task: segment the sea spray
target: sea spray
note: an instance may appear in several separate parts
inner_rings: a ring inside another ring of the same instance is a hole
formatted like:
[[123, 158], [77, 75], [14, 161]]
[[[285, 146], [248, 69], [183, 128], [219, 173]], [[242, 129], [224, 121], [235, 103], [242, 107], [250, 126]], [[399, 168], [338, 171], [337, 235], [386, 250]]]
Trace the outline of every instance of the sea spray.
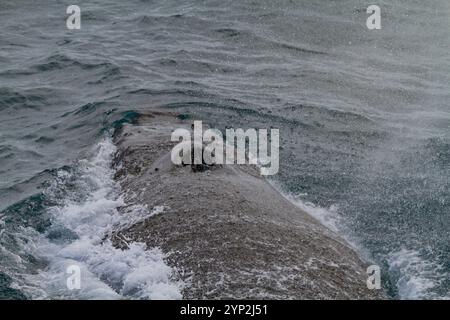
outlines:
[[[80, 160], [72, 173], [64, 170], [58, 173], [58, 178], [45, 191], [47, 197], [55, 197], [54, 201], [59, 204], [48, 208], [52, 216], [52, 225], [45, 234], [34, 232], [23, 248], [33, 248], [33, 254], [46, 261], [46, 265], [32, 274], [22, 276], [25, 279], [16, 285], [31, 298], [40, 299], [65, 298], [70, 299], [119, 299], [123, 298], [144, 299], [180, 299], [182, 283], [174, 280], [174, 270], [164, 263], [165, 255], [159, 248], [147, 248], [144, 243], [129, 243], [124, 251], [114, 247], [106, 236], [115, 230], [162, 212], [163, 208], [158, 207], [151, 210], [137, 206], [130, 207], [123, 213], [119, 213], [118, 207], [126, 206], [122, 198], [120, 188], [114, 180], [114, 171], [110, 166], [112, 158], [116, 150], [110, 139], [104, 139], [96, 146], [94, 156], [88, 160]], [[73, 290], [67, 286], [68, 271], [72, 266], [76, 266], [81, 270], [80, 288]]]

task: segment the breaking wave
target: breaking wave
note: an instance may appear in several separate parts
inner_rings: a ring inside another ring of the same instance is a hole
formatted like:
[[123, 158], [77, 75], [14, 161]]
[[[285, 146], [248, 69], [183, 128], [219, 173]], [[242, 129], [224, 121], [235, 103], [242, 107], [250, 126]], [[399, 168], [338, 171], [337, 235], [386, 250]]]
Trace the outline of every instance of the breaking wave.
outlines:
[[[52, 223], [43, 234], [30, 227], [21, 229], [18, 252], [30, 254], [42, 261], [42, 265], [31, 273], [27, 270], [21, 270], [17, 268], [10, 268], [7, 273], [13, 280], [11, 287], [20, 291], [30, 298], [39, 299], [119, 299], [123, 298], [144, 299], [180, 299], [183, 284], [175, 280], [176, 271], [164, 263], [165, 256], [159, 248], [147, 248], [144, 243], [129, 243], [123, 238], [127, 249], [123, 250], [115, 247], [107, 237], [111, 232], [145, 218], [163, 211], [163, 207], [148, 209], [142, 206], [134, 206], [127, 208], [121, 196], [121, 189], [114, 180], [114, 171], [111, 167], [111, 161], [116, 149], [108, 138], [96, 145], [93, 157], [88, 160], [80, 160], [74, 170], [60, 169], [57, 173], [57, 179], [44, 191], [45, 197], [56, 204], [47, 208]], [[68, 271], [70, 266], [77, 266], [81, 272], [80, 289], [68, 290], [67, 279], [71, 275]], [[16, 264], [21, 264], [23, 259], [16, 254]], [[119, 207], [126, 207], [125, 212], [119, 212]]]

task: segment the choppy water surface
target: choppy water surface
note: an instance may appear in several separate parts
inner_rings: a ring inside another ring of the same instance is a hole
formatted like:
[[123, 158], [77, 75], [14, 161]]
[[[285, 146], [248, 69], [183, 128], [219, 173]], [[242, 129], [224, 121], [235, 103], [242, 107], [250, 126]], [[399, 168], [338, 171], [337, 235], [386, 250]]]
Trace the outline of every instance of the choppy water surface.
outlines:
[[[0, 298], [51, 298], [65, 295], [61, 278], [65, 266], [72, 261], [80, 262], [89, 272], [91, 286], [76, 297], [178, 298], [180, 285], [171, 281], [171, 271], [162, 261], [164, 255], [156, 249], [146, 252], [138, 244], [125, 255], [94, 237], [121, 223], [115, 209], [121, 205], [120, 191], [108, 177], [109, 134], [123, 123], [133, 121], [140, 110], [162, 107], [190, 114], [219, 128], [230, 126], [266, 128], [279, 127], [282, 141], [280, 174], [275, 178], [282, 188], [313, 214], [333, 220], [342, 234], [358, 247], [359, 252], [383, 267], [383, 284], [392, 298], [448, 298], [450, 285], [450, 194], [449, 53], [450, 8], [447, 1], [377, 1], [382, 10], [382, 30], [370, 31], [365, 27], [367, 2], [361, 1], [122, 1], [93, 1], [81, 3], [82, 30], [66, 30], [65, 23], [67, 1], [6, 0], [0, 7]], [[92, 171], [103, 173], [100, 177], [92, 176]], [[116, 265], [107, 264], [111, 259], [119, 261]]]

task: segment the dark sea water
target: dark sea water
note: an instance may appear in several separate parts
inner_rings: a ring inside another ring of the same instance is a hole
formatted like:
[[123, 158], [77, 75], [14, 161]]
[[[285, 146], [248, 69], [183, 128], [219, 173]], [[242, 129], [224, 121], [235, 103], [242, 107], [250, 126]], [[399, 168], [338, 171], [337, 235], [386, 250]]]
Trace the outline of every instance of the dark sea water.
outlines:
[[[279, 128], [281, 139], [280, 171], [273, 181], [301, 206], [334, 228], [354, 245], [363, 257], [381, 266], [383, 286], [392, 298], [450, 298], [450, 4], [447, 0], [427, 1], [377, 1], [382, 11], [382, 30], [371, 31], [366, 28], [366, 9], [373, 1], [340, 0], [282, 1], [177, 1], [173, 0], [81, 1], [81, 30], [66, 29], [66, 9], [73, 1], [2, 0], [0, 7], [0, 298], [52, 298], [64, 296], [59, 277], [68, 260], [81, 262], [92, 274], [88, 281], [92, 288], [84, 298], [112, 297], [155, 298], [156, 289], [137, 294], [133, 283], [142, 267], [150, 262], [160, 265], [160, 252], [149, 255], [136, 246], [128, 256], [90, 240], [116, 222], [114, 213], [121, 200], [107, 163], [115, 149], [108, 138], [121, 124], [133, 122], [141, 111], [157, 107], [183, 112], [219, 128], [231, 127]], [[168, 283], [165, 297], [178, 297]]]

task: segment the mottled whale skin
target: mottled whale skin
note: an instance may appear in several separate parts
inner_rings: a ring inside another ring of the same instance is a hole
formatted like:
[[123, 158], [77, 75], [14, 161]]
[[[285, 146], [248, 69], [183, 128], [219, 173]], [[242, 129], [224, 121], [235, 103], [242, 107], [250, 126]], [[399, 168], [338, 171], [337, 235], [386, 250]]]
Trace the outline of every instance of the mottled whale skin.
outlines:
[[182, 293], [184, 299], [384, 299], [383, 292], [367, 289], [366, 266], [348, 244], [312, 217], [291, 203], [270, 185], [259, 173], [259, 168], [247, 165], [219, 165], [200, 169], [190, 165], [173, 165], [170, 159], [170, 151], [176, 143], [170, 141], [171, 132], [177, 128], [191, 128], [192, 119], [182, 119], [177, 114], [163, 111], [143, 112], [135, 124], [128, 124], [116, 133], [114, 139], [118, 149], [114, 164], [117, 169], [116, 177], [125, 192], [124, 196], [128, 205], [143, 204], [150, 209], [164, 205], [164, 211], [113, 233], [111, 237], [116, 246], [126, 248], [127, 244], [134, 241], [144, 242], [150, 247], [159, 246], [167, 255], [167, 263], [176, 270], [177, 277], [185, 283]]

